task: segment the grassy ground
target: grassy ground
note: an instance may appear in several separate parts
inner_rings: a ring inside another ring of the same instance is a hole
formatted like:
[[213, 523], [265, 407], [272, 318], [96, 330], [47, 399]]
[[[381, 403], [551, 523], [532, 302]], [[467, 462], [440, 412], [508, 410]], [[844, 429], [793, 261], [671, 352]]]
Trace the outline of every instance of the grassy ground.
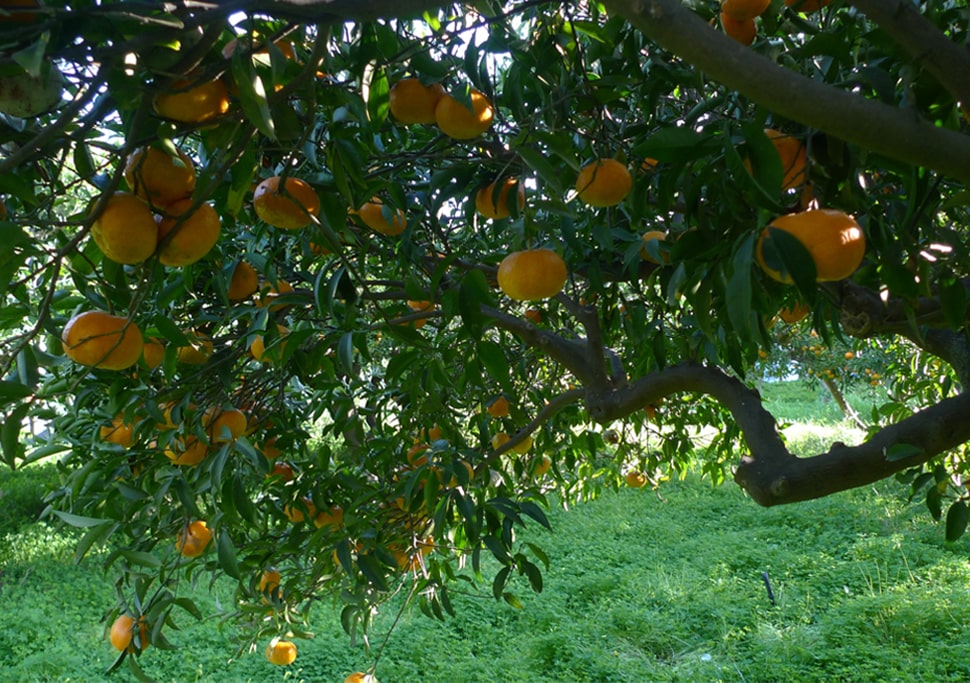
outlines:
[[[489, 597], [456, 596], [457, 617], [442, 623], [407, 613], [390, 639], [377, 673], [384, 683], [408, 682], [623, 681], [970, 681], [970, 641], [964, 634], [970, 619], [968, 540], [948, 545], [920, 508], [907, 506], [892, 482], [795, 506], [761, 510], [731, 484], [715, 489], [693, 476], [655, 491], [623, 490], [569, 512], [553, 512], [554, 535], [535, 529], [522, 535], [545, 547], [553, 562], [543, 595], [515, 586], [526, 607], [518, 611]], [[51, 471], [38, 467], [26, 480], [0, 470], [0, 626], [0, 681], [100, 681], [115, 655], [103, 637], [102, 614], [114, 601], [113, 586], [94, 563], [71, 565], [72, 541], [28, 520], [32, 512], [30, 486], [39, 491]], [[229, 663], [233, 650], [231, 627], [221, 631], [218, 621], [179, 621], [184, 630], [170, 633], [178, 652], [148, 651], [141, 660], [144, 670], [161, 681], [341, 681], [352, 670], [365, 669], [373, 659], [361, 645], [352, 648], [329, 609], [318, 611], [316, 639], [299, 642], [300, 659], [286, 671], [270, 666], [259, 652]], [[227, 585], [218, 583], [211, 592], [201, 585], [195, 592], [214, 614], [232, 598]], [[820, 424], [801, 430], [813, 439], [852, 433], [838, 425]], [[789, 432], [799, 450], [816, 450], [815, 444]], [[378, 618], [376, 644], [394, 615]], [[762, 574], [767, 574], [777, 602], [769, 600]], [[114, 680], [135, 680], [123, 669]]]

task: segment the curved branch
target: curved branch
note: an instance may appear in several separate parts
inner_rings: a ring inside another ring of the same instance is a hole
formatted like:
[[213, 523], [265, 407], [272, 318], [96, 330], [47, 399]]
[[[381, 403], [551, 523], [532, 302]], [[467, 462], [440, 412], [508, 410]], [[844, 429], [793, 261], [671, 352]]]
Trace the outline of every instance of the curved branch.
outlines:
[[904, 0], [849, 0], [852, 4], [874, 22], [915, 59], [918, 64], [928, 72], [953, 95], [954, 99], [966, 106], [970, 106], [970, 50], [950, 40], [946, 35], [919, 13], [915, 5]]
[[785, 69], [708, 25], [680, 0], [605, 0], [612, 13], [623, 17], [662, 47], [685, 60], [726, 86], [734, 89], [749, 99], [791, 120], [829, 133], [846, 141], [893, 159], [933, 169], [960, 181], [970, 182], [970, 136], [940, 128], [918, 118], [912, 113], [852, 94]]

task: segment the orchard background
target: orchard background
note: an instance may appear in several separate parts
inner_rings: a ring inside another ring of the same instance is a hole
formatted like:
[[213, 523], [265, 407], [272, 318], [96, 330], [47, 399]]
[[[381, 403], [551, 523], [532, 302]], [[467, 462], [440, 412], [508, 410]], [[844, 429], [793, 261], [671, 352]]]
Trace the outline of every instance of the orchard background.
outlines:
[[[0, 2], [0, 191], [3, 195], [0, 329], [0, 452], [10, 469], [56, 458], [62, 484], [48, 493], [48, 517], [82, 530], [76, 556], [106, 547], [105, 567], [118, 577], [111, 642], [131, 667], [148, 644], [163, 648], [172, 615], [199, 610], [179, 584], [222, 575], [235, 581], [235, 621], [274, 664], [292, 662], [316, 600], [333, 600], [349, 635], [365, 634], [378, 607], [398, 592], [437, 618], [454, 611], [449, 592], [475, 582], [515, 607], [523, 590], [541, 591], [550, 560], [538, 542], [517, 540], [523, 524], [548, 525], [546, 511], [621, 485], [656, 485], [695, 466], [716, 484], [732, 477], [756, 503], [768, 506], [805, 501], [895, 476], [957, 540], [967, 525], [967, 319], [970, 58], [966, 2], [804, 2], [648, 0], [604, 3], [239, 0], [231, 3], [37, 2]], [[792, 375], [817, 377], [837, 399], [850, 383], [887, 388], [881, 404], [854, 418], [866, 434], [855, 446], [836, 441], [813, 456], [793, 456], [756, 388], [761, 380]], [[485, 554], [500, 567], [485, 575]]]

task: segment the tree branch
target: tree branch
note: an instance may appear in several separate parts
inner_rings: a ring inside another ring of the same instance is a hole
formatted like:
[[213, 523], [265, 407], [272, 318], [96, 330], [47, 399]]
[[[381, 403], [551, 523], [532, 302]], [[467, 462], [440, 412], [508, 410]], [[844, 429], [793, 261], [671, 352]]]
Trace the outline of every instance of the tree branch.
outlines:
[[787, 70], [708, 25], [680, 0], [606, 0], [605, 4], [613, 14], [623, 17], [662, 47], [690, 63], [717, 81], [776, 113], [807, 126], [824, 131], [844, 140], [896, 160], [933, 169], [960, 181], [970, 182], [970, 137], [946, 129], [938, 128], [908, 112], [847, 92]]

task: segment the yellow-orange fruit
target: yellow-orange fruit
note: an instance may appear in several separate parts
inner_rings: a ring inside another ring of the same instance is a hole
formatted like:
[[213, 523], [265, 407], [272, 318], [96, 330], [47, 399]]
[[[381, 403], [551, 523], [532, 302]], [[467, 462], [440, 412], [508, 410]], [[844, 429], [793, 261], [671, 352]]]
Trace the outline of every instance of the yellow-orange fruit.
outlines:
[[217, 408], [207, 410], [204, 419], [211, 441], [216, 444], [229, 442], [233, 441], [246, 433], [248, 428], [248, 420], [244, 412], [234, 408], [226, 409]]
[[124, 421], [123, 415], [118, 414], [112, 421], [110, 425], [102, 425], [99, 430], [99, 438], [103, 441], [116, 444], [129, 449], [134, 443], [134, 439], [135, 425]]
[[188, 123], [201, 123], [225, 114], [229, 109], [230, 103], [228, 89], [222, 81], [216, 80], [198, 83], [185, 78], [172, 84], [169, 90], [156, 94], [153, 101], [154, 110], [163, 118]]
[[201, 463], [207, 456], [209, 452], [209, 446], [204, 442], [193, 436], [183, 439], [176, 439], [175, 442], [165, 449], [164, 454], [173, 464], [188, 467], [194, 467]]
[[808, 305], [798, 301], [794, 306], [785, 308], [779, 311], [779, 317], [785, 322], [791, 324], [797, 323], [806, 317], [810, 313], [810, 309]]
[[220, 236], [221, 226], [219, 215], [211, 205], [204, 203], [188, 214], [193, 204], [191, 198], [177, 201], [165, 208], [165, 217], [158, 223], [159, 259], [164, 265], [175, 267], [189, 265], [201, 259], [214, 247]]
[[[764, 130], [765, 134], [772, 143], [778, 153], [783, 171], [782, 185], [784, 189], [793, 189], [804, 183], [806, 178], [807, 153], [804, 145], [799, 139], [791, 135], [769, 128]], [[746, 160], [745, 164], [750, 173], [750, 161]]]
[[[133, 642], [136, 622], [135, 618], [127, 614], [122, 614], [113, 622], [109, 632], [109, 641], [116, 650], [134, 652], [135, 646]], [[143, 650], [149, 647], [148, 626], [144, 616], [137, 620], [140, 649]]]
[[738, 21], [743, 21], [752, 20], [764, 13], [771, 4], [771, 0], [722, 0], [721, 7], [721, 12]]
[[313, 218], [319, 215], [321, 205], [319, 197], [309, 184], [298, 178], [288, 177], [280, 188], [281, 176], [273, 176], [262, 181], [255, 189], [253, 199], [253, 207], [259, 218], [269, 225], [283, 229], [296, 229], [305, 227], [313, 222]]
[[123, 264], [138, 264], [154, 254], [158, 241], [158, 231], [154, 216], [146, 203], [133, 194], [118, 192], [109, 199], [101, 212], [91, 225], [91, 236], [104, 255], [113, 261]]
[[[645, 245], [653, 241], [661, 242], [666, 241], [667, 233], [660, 230], [651, 230], [643, 234], [641, 238], [644, 245], [640, 250], [640, 255], [642, 259], [656, 264], [661, 264], [647, 249]], [[663, 262], [669, 262], [669, 258], [664, 254]]]
[[757, 35], [757, 28], [754, 19], [738, 20], [723, 12], [720, 15], [721, 24], [723, 29], [726, 34], [743, 45], [750, 46], [754, 41]]
[[486, 412], [492, 417], [497, 418], [507, 417], [510, 413], [510, 409], [508, 401], [504, 396], [499, 396], [486, 408]]
[[435, 109], [435, 120], [440, 129], [451, 138], [462, 140], [475, 138], [487, 131], [491, 126], [494, 116], [494, 108], [486, 96], [473, 88], [470, 92], [471, 110], [449, 94], [444, 94], [438, 102]]
[[91, 367], [110, 370], [119, 370], [128, 368], [135, 364], [142, 354], [143, 344], [142, 334], [136, 324], [126, 318], [98, 311], [89, 311], [74, 316], [65, 326], [61, 338], [65, 354], [75, 362]]
[[179, 532], [176, 544], [176, 548], [181, 555], [189, 558], [196, 557], [202, 554], [212, 539], [213, 534], [204, 520], [196, 520], [189, 524]]
[[494, 182], [478, 190], [475, 201], [478, 213], [487, 218], [494, 219], [501, 219], [508, 218], [511, 214], [509, 203], [509, 195], [512, 189], [517, 188], [517, 198], [518, 210], [521, 211], [525, 204], [525, 191], [523, 185], [514, 178], [509, 178], [503, 181], [496, 197], [496, 183]]
[[193, 193], [196, 183], [195, 171], [191, 159], [179, 150], [176, 158], [162, 150], [152, 147], [140, 147], [129, 156], [124, 173], [128, 185], [137, 196], [155, 206], [164, 207], [177, 200], [189, 198]]
[[389, 105], [391, 114], [399, 121], [405, 124], [436, 124], [436, 106], [444, 95], [444, 90], [439, 82], [426, 87], [418, 78], [407, 78], [399, 81], [392, 86], [389, 93]]
[[515, 252], [505, 257], [499, 266], [497, 278], [499, 286], [506, 295], [513, 299], [522, 301], [543, 299], [553, 297], [563, 289], [567, 278], [567, 271], [565, 263], [559, 255], [548, 249], [535, 249]]
[[257, 292], [259, 288], [259, 282], [258, 273], [252, 265], [245, 261], [239, 261], [233, 271], [227, 293], [228, 300], [235, 302], [245, 300]]
[[815, 264], [818, 282], [835, 281], [847, 278], [859, 267], [865, 255], [866, 243], [862, 229], [853, 217], [837, 210], [825, 209], [815, 209], [776, 218], [760, 235], [756, 248], [756, 261], [769, 277], [787, 285], [793, 282], [789, 274], [783, 273], [780, 264], [767, 264], [764, 255], [764, 245], [771, 240], [770, 230], [774, 228], [788, 233], [798, 239], [810, 254]]
[[407, 225], [407, 220], [404, 211], [400, 209], [391, 212], [392, 218], [390, 222], [384, 214], [382, 201], [375, 198], [357, 210], [356, 214], [366, 226], [375, 231], [390, 236], [395, 236], [403, 233]]
[[577, 178], [576, 187], [579, 198], [589, 205], [597, 207], [605, 207], [617, 205], [628, 195], [632, 188], [632, 176], [625, 165], [614, 159], [599, 159], [582, 168]]
[[647, 483], [647, 479], [645, 475], [638, 471], [631, 471], [626, 474], [625, 479], [627, 485], [632, 488], [643, 488]]
[[143, 355], [146, 365], [149, 369], [153, 369], [161, 365], [164, 360], [165, 348], [164, 344], [157, 338], [150, 337], [144, 340]]
[[262, 335], [256, 336], [250, 345], [250, 353], [256, 361], [263, 361], [270, 362], [273, 360], [278, 360], [280, 355], [285, 347], [286, 342], [284, 338], [289, 334], [289, 329], [283, 325], [277, 324], [277, 332], [280, 339], [275, 348], [271, 349], [270, 354], [267, 356], [265, 342]]
[[295, 660], [297, 656], [297, 649], [294, 643], [290, 641], [274, 638], [268, 645], [265, 652], [265, 656], [270, 663], [276, 665], [284, 666], [292, 664]]

